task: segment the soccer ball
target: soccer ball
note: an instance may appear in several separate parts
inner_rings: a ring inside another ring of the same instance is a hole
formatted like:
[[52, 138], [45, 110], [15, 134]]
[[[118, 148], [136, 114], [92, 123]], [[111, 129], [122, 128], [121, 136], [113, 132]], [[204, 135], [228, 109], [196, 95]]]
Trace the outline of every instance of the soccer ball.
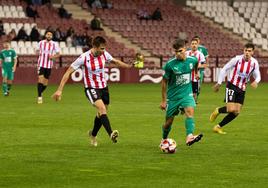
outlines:
[[160, 149], [165, 153], [175, 153], [176, 151], [176, 146], [177, 148], [175, 140], [174, 140], [170, 138], [166, 138], [168, 139], [163, 139], [160, 144]]

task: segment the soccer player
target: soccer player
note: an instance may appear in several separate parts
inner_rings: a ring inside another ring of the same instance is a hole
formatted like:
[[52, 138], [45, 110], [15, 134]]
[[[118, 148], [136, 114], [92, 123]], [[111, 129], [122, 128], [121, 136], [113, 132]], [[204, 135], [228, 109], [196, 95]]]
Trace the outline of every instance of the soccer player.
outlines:
[[4, 96], [8, 96], [9, 95], [13, 79], [14, 79], [14, 72], [16, 71], [17, 61], [17, 57], [16, 53], [14, 49], [11, 49], [10, 42], [6, 41], [3, 44], [4, 49], [0, 52], [0, 64], [2, 64], [2, 79], [3, 77], [2, 83], [2, 87]]
[[193, 39], [196, 39], [198, 42], [198, 51], [200, 51], [204, 56], [206, 61], [205, 62], [203, 65], [203, 67], [200, 67], [199, 72], [200, 72], [200, 76], [199, 83], [200, 83], [199, 88], [197, 95], [198, 97], [200, 93], [201, 84], [203, 83], [204, 77], [204, 70], [207, 66], [208, 68], [209, 60], [209, 56], [207, 48], [203, 45], [201, 45], [201, 40], [199, 36], [194, 36]]
[[52, 41], [53, 36], [53, 32], [48, 30], [47, 30], [45, 34], [45, 40], [40, 41], [38, 44], [36, 53], [39, 54], [38, 63], [38, 81], [37, 88], [38, 96], [37, 103], [42, 105], [43, 101], [42, 94], [46, 88], [48, 84], [48, 82], [55, 59], [59, 57], [60, 56], [58, 43], [54, 41]]
[[52, 97], [57, 101], [61, 99], [62, 93], [64, 86], [72, 73], [79, 68], [82, 68], [83, 72], [84, 79], [85, 93], [87, 98], [94, 107], [96, 107], [97, 113], [94, 121], [94, 125], [92, 131], [89, 131], [89, 136], [91, 140], [91, 144], [94, 146], [97, 146], [97, 141], [96, 137], [98, 132], [102, 125], [103, 125], [112, 141], [116, 144], [119, 133], [117, 130], [112, 131], [111, 125], [107, 115], [107, 108], [110, 102], [109, 97], [109, 92], [106, 79], [105, 78], [105, 62], [114, 62], [118, 67], [128, 68], [132, 67], [132, 66], [114, 58], [105, 50], [106, 46], [106, 41], [102, 36], [98, 36], [93, 39], [93, 46], [91, 49], [80, 55], [80, 57], [73, 62], [67, 70], [64, 75], [57, 90]]
[[227, 134], [224, 132], [222, 127], [224, 126], [236, 118], [239, 114], [243, 105], [245, 96], [245, 92], [247, 83], [250, 79], [252, 74], [255, 80], [251, 84], [252, 88], [257, 88], [258, 84], [261, 80], [258, 61], [254, 58], [252, 56], [254, 52], [254, 45], [248, 42], [244, 47], [244, 55], [239, 55], [231, 59], [221, 70], [218, 78], [218, 82], [214, 86], [213, 91], [218, 92], [220, 87], [226, 76], [229, 72], [228, 81], [226, 87], [225, 99], [226, 105], [220, 108], [216, 108], [210, 116], [210, 121], [213, 123], [219, 114], [223, 113], [227, 114], [220, 123], [214, 126], [213, 131], [220, 134]]
[[185, 122], [186, 134], [186, 145], [190, 146], [201, 139], [203, 135], [201, 134], [197, 135], [193, 135], [195, 125], [194, 120], [194, 107], [196, 106], [195, 101], [193, 97], [191, 79], [191, 73], [194, 68], [197, 78], [198, 76], [198, 71], [197, 67], [198, 65], [198, 61], [196, 57], [186, 56], [185, 40], [176, 40], [173, 44], [173, 48], [175, 52], [175, 58], [170, 59], [163, 68], [165, 72], [163, 76], [162, 85], [162, 100], [160, 106], [161, 110], [166, 110], [166, 119], [164, 124], [162, 127], [162, 139], [167, 139], [175, 116], [179, 114], [181, 110], [184, 110], [186, 118]]
[[[191, 56], [195, 56], [198, 60], [198, 69], [205, 68], [205, 58], [203, 54], [199, 51], [198, 50], [198, 40], [194, 38], [191, 41], [191, 49], [186, 51], [186, 55]], [[195, 100], [195, 101], [197, 105], [197, 96], [199, 92], [200, 84], [200, 80], [198, 79], [196, 79], [195, 72], [193, 69], [191, 78], [192, 80], [192, 84], [193, 96]]]

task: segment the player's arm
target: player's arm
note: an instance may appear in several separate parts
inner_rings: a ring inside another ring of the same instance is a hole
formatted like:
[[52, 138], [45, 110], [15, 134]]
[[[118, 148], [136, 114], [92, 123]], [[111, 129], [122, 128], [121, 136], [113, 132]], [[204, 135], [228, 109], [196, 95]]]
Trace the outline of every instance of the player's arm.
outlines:
[[120, 60], [114, 58], [110, 61], [116, 64], [118, 66], [124, 68], [129, 68], [133, 67], [133, 64], [130, 65], [125, 63]]
[[49, 56], [50, 61], [51, 60], [55, 60], [55, 59], [60, 57], [60, 53], [58, 52], [53, 55]]
[[162, 110], [166, 110], [166, 105], [167, 93], [166, 95], [167, 87], [167, 79], [166, 79], [163, 77], [161, 85], [161, 91], [162, 97], [160, 107]]
[[213, 86], [213, 90], [216, 92], [218, 92], [221, 85], [223, 81], [224, 81], [228, 71], [233, 67], [234, 67], [237, 61], [236, 58], [232, 58], [221, 70], [219, 74], [218, 80], [216, 84]]
[[14, 63], [12, 71], [15, 72], [16, 71], [17, 63], [17, 56], [15, 56], [14, 59]]
[[62, 92], [64, 87], [70, 76], [75, 70], [74, 68], [70, 66], [65, 73], [62, 78], [59, 86], [58, 87], [57, 91], [52, 95], [52, 98], [56, 101], [57, 101], [61, 100]]
[[200, 55], [200, 60], [198, 68], [204, 68], [208, 67], [206, 61], [207, 61], [205, 57], [201, 52]]
[[251, 85], [255, 90], [258, 86], [259, 81], [260, 83], [261, 77], [261, 76], [258, 63], [256, 63], [256, 66], [253, 72], [253, 76], [255, 79], [251, 84]]

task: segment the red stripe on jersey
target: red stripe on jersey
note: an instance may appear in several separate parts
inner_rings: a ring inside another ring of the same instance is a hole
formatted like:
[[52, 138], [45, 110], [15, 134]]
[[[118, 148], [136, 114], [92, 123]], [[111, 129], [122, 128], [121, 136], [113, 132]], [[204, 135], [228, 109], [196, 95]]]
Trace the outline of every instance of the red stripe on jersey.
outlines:
[[86, 69], [87, 65], [87, 60], [86, 55], [84, 59], [85, 73], [85, 77], [87, 85], [88, 88], [91, 84], [90, 85], [89, 74], [87, 67]]
[[42, 43], [40, 41], [39, 46], [39, 53], [38, 64], [38, 68], [40, 66], [40, 62], [41, 60], [40, 56], [41, 52], [41, 45]]
[[234, 80], [237, 70], [238, 65], [238, 61], [237, 60], [235, 67], [232, 77], [231, 82], [232, 84], [234, 81]]
[[[250, 70], [251, 61], [249, 59], [246, 69], [246, 74], [248, 74]], [[242, 82], [242, 89], [244, 90], [246, 86], [247, 80], [247, 78], [244, 78]]]
[[48, 47], [49, 54], [47, 55], [46, 66], [47, 68], [51, 68], [50, 63], [49, 65], [50, 58], [49, 60], [50, 54], [51, 43], [47, 43], [49, 44]]
[[90, 62], [92, 74], [92, 79], [94, 83], [95, 87], [95, 88], [99, 88], [96, 75], [93, 71], [97, 70], [96, 69], [94, 58], [94, 57], [91, 53], [90, 56]]
[[43, 50], [42, 50], [43, 56], [41, 66], [44, 67], [45, 63], [45, 53], [43, 51], [45, 51], [46, 47], [46, 41], [44, 41], [43, 46]]
[[[104, 88], [104, 75], [101, 71], [99, 75], [100, 79], [101, 88]], [[103, 67], [103, 63], [100, 55], [98, 58], [98, 60], [100, 69], [104, 68]]]

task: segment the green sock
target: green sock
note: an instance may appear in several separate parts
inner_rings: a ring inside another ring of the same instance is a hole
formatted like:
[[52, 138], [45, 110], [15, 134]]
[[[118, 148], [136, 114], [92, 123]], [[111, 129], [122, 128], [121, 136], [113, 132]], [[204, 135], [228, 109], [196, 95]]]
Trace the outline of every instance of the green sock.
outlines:
[[195, 125], [194, 120], [193, 118], [188, 118], [190, 117], [186, 118], [185, 122], [186, 134], [186, 135], [193, 134]]
[[3, 92], [6, 93], [7, 91], [7, 83], [5, 82], [3, 82], [2, 85]]
[[170, 131], [171, 129], [171, 125], [170, 127], [166, 129], [162, 127], [162, 138], [165, 139], [167, 138]]

